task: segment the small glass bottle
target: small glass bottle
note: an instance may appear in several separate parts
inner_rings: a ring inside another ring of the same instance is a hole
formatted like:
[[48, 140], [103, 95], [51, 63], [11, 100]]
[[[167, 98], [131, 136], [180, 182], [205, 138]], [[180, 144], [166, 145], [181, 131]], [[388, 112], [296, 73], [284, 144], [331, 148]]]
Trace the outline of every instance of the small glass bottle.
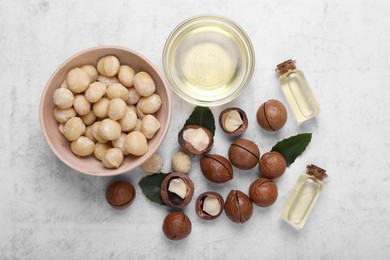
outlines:
[[322, 180], [327, 177], [326, 171], [317, 166], [312, 164], [307, 166], [307, 170], [306, 173], [299, 177], [290, 195], [282, 209], [280, 216], [281, 218], [293, 226], [299, 229], [302, 229], [306, 222], [314, 206], [318, 199], [323, 186]]
[[320, 110], [317, 102], [305, 77], [302, 71], [298, 70], [295, 65], [296, 61], [290, 59], [278, 65], [277, 66], [276, 70], [279, 74], [279, 79], [282, 89], [287, 100], [293, 112], [296, 119], [299, 124], [319, 114]]

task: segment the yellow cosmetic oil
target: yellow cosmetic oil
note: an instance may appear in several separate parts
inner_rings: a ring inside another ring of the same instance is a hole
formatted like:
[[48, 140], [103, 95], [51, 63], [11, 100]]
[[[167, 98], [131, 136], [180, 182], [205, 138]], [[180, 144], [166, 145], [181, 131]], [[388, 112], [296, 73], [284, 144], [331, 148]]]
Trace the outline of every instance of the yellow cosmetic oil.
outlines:
[[327, 177], [326, 171], [314, 165], [308, 165], [306, 173], [299, 177], [289, 197], [284, 205], [280, 214], [281, 219], [282, 219], [296, 228], [301, 229], [303, 228], [312, 210], [318, 199], [323, 186], [322, 180]]
[[224, 18], [211, 16], [204, 16], [191, 19], [178, 26], [172, 33], [168, 39], [164, 49], [163, 60], [164, 70], [168, 80], [173, 90], [182, 98], [192, 103], [209, 106], [220, 105], [230, 101], [239, 95], [248, 83], [253, 73], [254, 65], [254, 55], [252, 45], [244, 32], [234, 23]]
[[303, 72], [297, 69], [293, 60], [288, 60], [278, 65], [276, 70], [280, 76], [279, 80], [284, 94], [296, 119], [299, 124], [319, 114], [320, 110], [317, 102], [307, 81]]

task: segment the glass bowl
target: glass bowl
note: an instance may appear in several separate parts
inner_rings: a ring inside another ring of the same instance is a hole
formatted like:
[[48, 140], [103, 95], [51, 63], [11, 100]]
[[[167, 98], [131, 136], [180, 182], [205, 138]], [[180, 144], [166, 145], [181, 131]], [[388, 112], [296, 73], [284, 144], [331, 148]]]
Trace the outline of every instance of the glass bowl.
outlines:
[[175, 93], [185, 100], [196, 105], [207, 106], [216, 106], [224, 104], [239, 96], [248, 84], [252, 76], [254, 70], [255, 60], [253, 48], [252, 44], [244, 30], [232, 21], [218, 16], [204, 15], [191, 18], [179, 24], [169, 36], [164, 47], [163, 58], [163, 66], [167, 79]]

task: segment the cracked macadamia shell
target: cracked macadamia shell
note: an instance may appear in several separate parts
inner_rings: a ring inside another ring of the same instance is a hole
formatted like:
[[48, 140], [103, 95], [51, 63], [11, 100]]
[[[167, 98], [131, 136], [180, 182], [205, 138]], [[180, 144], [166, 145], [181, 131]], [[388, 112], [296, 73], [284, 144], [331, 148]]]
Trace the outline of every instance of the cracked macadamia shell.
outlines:
[[230, 146], [228, 152], [228, 156], [231, 163], [236, 167], [240, 169], [247, 170], [251, 169], [257, 165], [260, 157], [260, 152], [258, 146], [253, 142], [249, 140], [245, 139], [236, 139]]
[[274, 152], [270, 152], [263, 154], [259, 162], [259, 171], [261, 176], [270, 179], [274, 179], [279, 177], [283, 175], [286, 169], [286, 163], [285, 159], [280, 153], [276, 152], [272, 151]]
[[273, 181], [266, 178], [262, 178], [255, 180], [250, 186], [249, 190], [249, 194], [251, 201], [255, 204], [260, 207], [267, 207], [273, 204], [276, 200], [278, 196], [278, 192], [276, 184]]
[[216, 183], [224, 183], [233, 179], [233, 171], [232, 167], [230, 163], [225, 157], [215, 154], [207, 154], [209, 155], [204, 155], [200, 161], [200, 164], [201, 170], [204, 176], [210, 181]]
[[164, 220], [162, 228], [164, 234], [168, 239], [173, 240], [180, 240], [186, 238], [191, 232], [192, 228], [192, 224], [190, 220], [186, 214], [182, 212], [172, 212], [168, 214]]
[[251, 201], [247, 195], [242, 192], [238, 190], [232, 190], [227, 197], [224, 206], [225, 212], [228, 218], [235, 223], [244, 223], [250, 219], [252, 215], [253, 209], [252, 201]]
[[257, 112], [257, 120], [260, 126], [264, 129], [268, 131], [277, 131], [281, 129], [285, 124], [287, 120], [287, 111], [284, 105], [280, 101], [273, 99], [271, 99], [262, 104], [259, 108]]

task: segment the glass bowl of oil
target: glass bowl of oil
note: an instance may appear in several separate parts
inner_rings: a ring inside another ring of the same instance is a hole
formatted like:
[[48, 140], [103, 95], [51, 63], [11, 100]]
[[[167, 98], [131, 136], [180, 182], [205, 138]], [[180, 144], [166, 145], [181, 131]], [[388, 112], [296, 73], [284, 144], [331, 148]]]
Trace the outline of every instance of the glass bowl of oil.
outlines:
[[185, 100], [191, 103], [202, 106], [216, 106], [224, 104], [238, 97], [247, 86], [253, 74], [255, 62], [253, 47], [249, 38], [242, 28], [232, 21], [222, 17], [205, 15], [190, 18], [179, 24], [169, 36], [165, 45], [163, 55], [163, 64], [165, 75], [175, 93]]

